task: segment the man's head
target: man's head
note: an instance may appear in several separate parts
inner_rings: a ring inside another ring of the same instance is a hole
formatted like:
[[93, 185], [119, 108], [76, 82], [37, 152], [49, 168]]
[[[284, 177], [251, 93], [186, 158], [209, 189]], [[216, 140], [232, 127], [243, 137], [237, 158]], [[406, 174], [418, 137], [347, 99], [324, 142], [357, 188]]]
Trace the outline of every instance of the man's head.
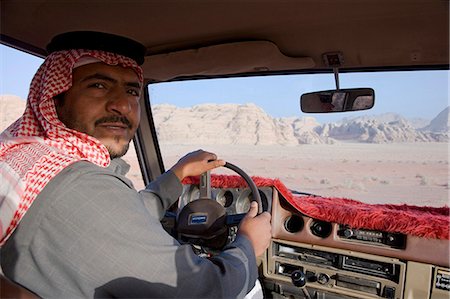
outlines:
[[142, 91], [142, 87], [137, 75], [132, 69], [119, 66], [113, 66], [100, 62], [80, 66], [72, 71], [72, 86], [68, 91], [55, 99], [55, 104], [59, 119], [69, 128], [89, 135], [99, 140], [108, 150], [112, 159], [124, 155], [128, 149], [130, 141], [133, 137], [139, 123], [140, 112], [139, 99]]
[[[139, 124], [140, 111], [139, 100], [142, 90], [142, 81], [135, 69], [120, 65], [109, 64], [94, 57], [84, 56], [74, 63], [71, 87], [63, 93], [55, 96], [55, 105], [59, 120], [68, 128], [87, 134], [99, 140], [108, 150], [112, 159], [124, 155], [128, 149], [129, 143], [133, 137]], [[117, 54], [133, 59], [137, 64], [142, 64], [145, 51], [143, 46], [129, 39], [108, 34], [93, 32], [71, 32], [55, 37], [47, 48], [49, 52], [76, 49], [100, 50], [105, 52]]]

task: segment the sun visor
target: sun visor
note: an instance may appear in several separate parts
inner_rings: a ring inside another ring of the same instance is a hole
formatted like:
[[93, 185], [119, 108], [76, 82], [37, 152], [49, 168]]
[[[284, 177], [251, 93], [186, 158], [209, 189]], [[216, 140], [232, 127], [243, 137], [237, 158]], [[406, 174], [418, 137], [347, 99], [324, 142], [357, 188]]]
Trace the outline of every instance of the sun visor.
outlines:
[[308, 57], [293, 57], [285, 56], [274, 43], [267, 41], [247, 41], [217, 45], [156, 55], [147, 56], [143, 66], [145, 78], [160, 81], [164, 81], [179, 77], [202, 75], [212, 76], [219, 75], [226, 75], [266, 71], [277, 71], [314, 68], [315, 64], [312, 58]]

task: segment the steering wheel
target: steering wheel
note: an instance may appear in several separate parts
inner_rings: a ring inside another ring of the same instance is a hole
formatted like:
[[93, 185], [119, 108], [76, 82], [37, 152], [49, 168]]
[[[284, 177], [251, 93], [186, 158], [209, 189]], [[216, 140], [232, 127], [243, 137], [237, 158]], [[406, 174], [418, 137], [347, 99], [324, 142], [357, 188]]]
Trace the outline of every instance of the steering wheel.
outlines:
[[[185, 205], [178, 214], [176, 224], [176, 230], [178, 234], [178, 238], [189, 243], [206, 247], [213, 249], [221, 249], [226, 245], [229, 238], [229, 227], [238, 225], [246, 213], [230, 215], [227, 215], [225, 207], [220, 204], [211, 197], [211, 182], [210, 171], [201, 174], [199, 186], [200, 192], [200, 198]], [[230, 163], [226, 162], [223, 167], [233, 170], [245, 180], [249, 187], [252, 193], [252, 201], [258, 202], [258, 214], [262, 213], [263, 209], [262, 201], [259, 191], [254, 182], [242, 169]]]

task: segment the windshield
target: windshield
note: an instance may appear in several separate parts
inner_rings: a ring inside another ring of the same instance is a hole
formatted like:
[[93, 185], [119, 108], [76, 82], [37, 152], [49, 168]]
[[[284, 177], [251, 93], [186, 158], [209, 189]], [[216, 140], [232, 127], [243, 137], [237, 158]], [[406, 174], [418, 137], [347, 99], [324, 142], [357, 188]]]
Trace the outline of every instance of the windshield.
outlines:
[[[164, 164], [167, 169], [186, 153], [200, 148], [216, 153], [220, 158], [239, 166], [250, 175], [269, 178], [279, 178], [290, 190], [332, 197], [344, 197], [371, 203], [411, 204], [425, 206], [442, 206], [448, 204], [449, 196], [448, 148], [449, 134], [448, 71], [410, 71], [406, 72], [391, 72], [340, 74], [340, 88], [369, 87], [375, 89], [375, 105], [373, 109], [364, 111], [316, 114], [301, 113], [299, 100], [302, 93], [335, 89], [334, 74], [285, 75], [184, 81], [153, 84], [148, 86], [154, 120]], [[225, 169], [217, 169], [212, 172], [234, 174]]]

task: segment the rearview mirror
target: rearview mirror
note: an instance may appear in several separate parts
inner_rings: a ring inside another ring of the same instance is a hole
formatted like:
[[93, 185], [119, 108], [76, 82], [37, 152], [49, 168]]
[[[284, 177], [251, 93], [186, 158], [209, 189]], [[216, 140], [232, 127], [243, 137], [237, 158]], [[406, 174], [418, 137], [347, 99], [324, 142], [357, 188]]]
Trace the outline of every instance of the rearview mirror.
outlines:
[[336, 112], [355, 111], [371, 109], [374, 105], [374, 90], [370, 88], [359, 88], [355, 89], [345, 89], [322, 91], [303, 94], [300, 100], [301, 111], [307, 113], [323, 113]]

